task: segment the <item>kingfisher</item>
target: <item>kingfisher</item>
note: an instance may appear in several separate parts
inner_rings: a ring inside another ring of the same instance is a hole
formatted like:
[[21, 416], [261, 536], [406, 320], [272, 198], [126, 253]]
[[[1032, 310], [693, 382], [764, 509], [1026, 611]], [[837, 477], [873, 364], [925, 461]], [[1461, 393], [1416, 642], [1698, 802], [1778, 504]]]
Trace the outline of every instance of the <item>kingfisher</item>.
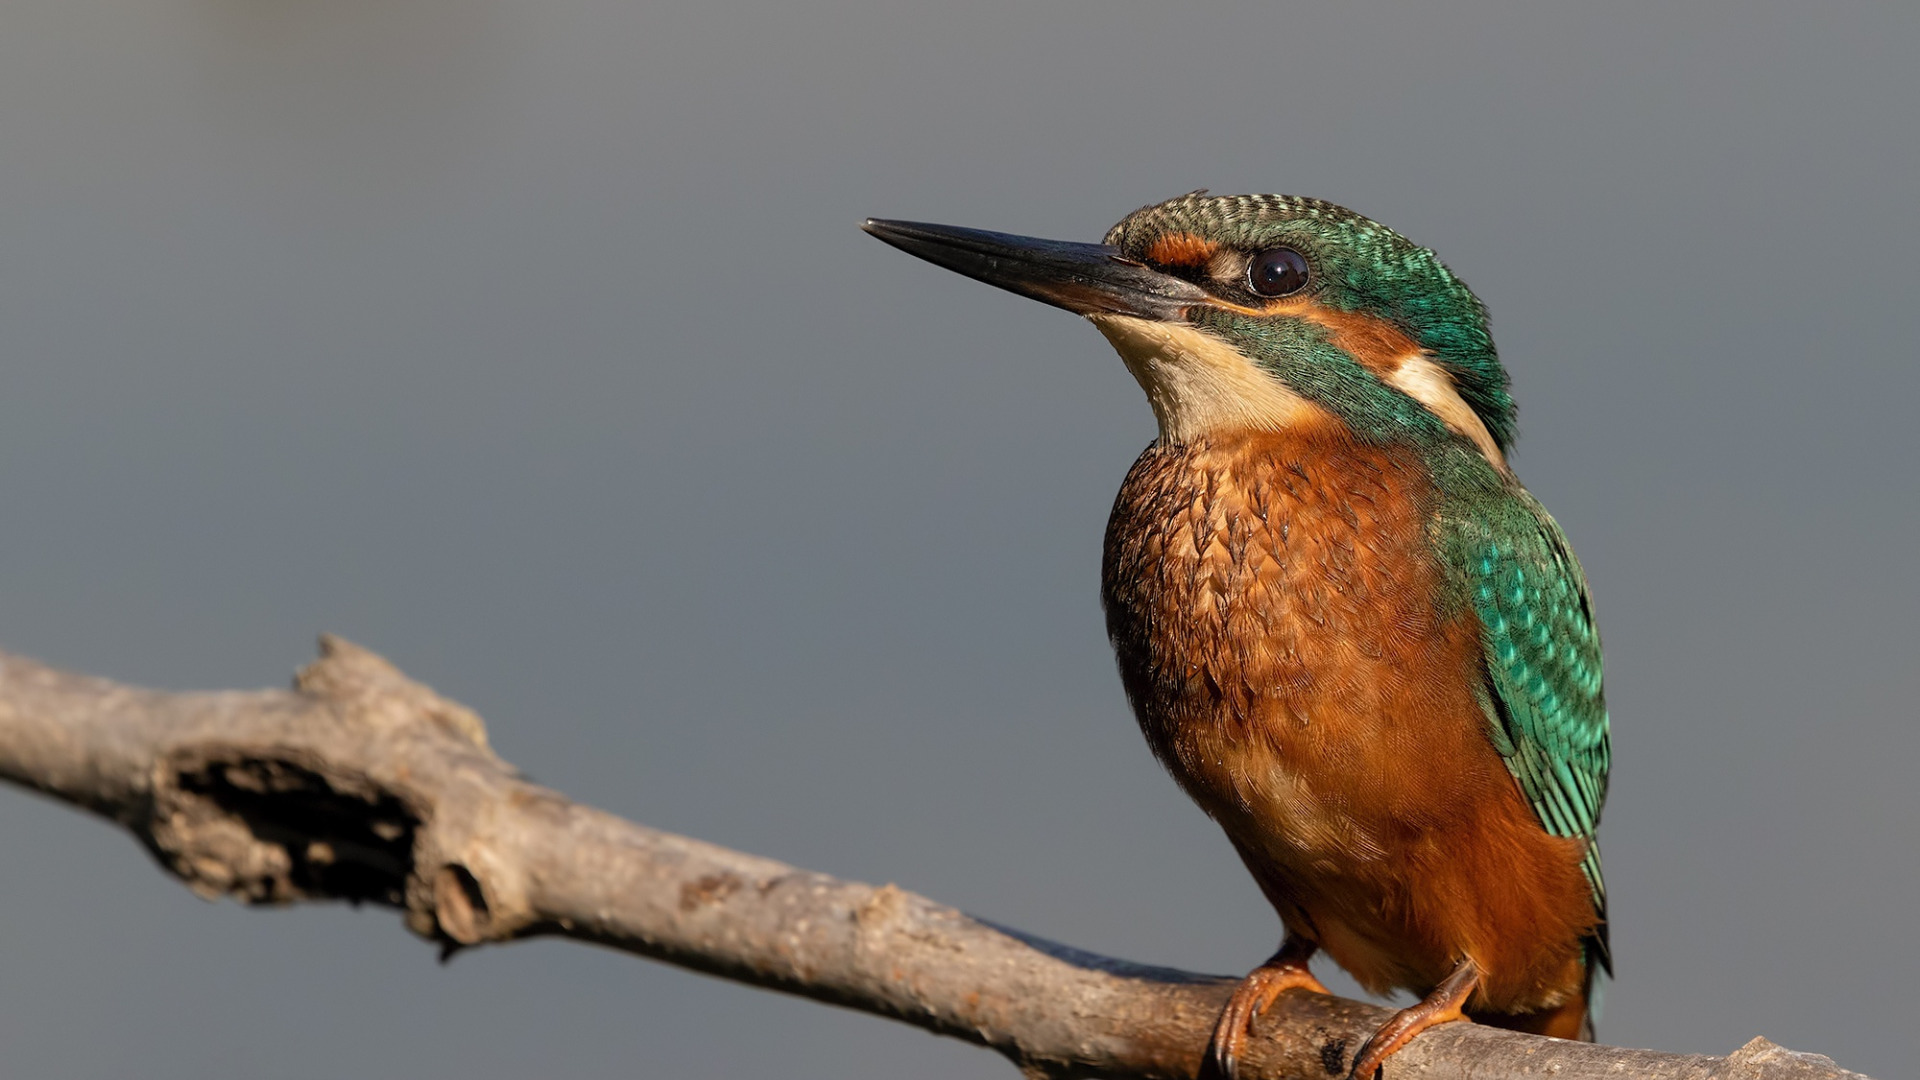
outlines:
[[1372, 993], [1411, 990], [1421, 1000], [1395, 1014], [1356, 1053], [1349, 1076], [1365, 1080], [1425, 1028], [1462, 1019], [1559, 1037], [1591, 1039], [1597, 981], [1612, 968], [1597, 831], [1608, 782], [1610, 747], [1599, 640], [1585, 576], [1562, 531], [1509, 466], [1516, 411], [1481, 301], [1433, 253], [1379, 223], [1328, 201], [1279, 195], [1210, 196], [1202, 190], [1132, 212], [1095, 245], [873, 218], [863, 228], [882, 241], [949, 270], [1084, 316], [1108, 339], [1147, 396], [1159, 432], [1127, 472], [1105, 531], [1101, 596], [1126, 697], [1155, 756], [1224, 833], [1283, 922], [1280, 948], [1235, 987], [1202, 1058], [1202, 1070], [1233, 1078], [1253, 1020], [1289, 989], [1327, 993], [1308, 963], [1322, 949]]

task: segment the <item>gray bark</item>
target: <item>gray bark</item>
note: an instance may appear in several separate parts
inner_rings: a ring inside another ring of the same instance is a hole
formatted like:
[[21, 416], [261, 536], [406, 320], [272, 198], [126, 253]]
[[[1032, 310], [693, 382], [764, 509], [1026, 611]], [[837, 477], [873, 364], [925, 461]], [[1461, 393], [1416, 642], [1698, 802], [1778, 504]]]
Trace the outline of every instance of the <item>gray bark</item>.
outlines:
[[[0, 778], [90, 810], [129, 829], [167, 870], [200, 895], [267, 905], [342, 899], [397, 907], [409, 929], [447, 951], [534, 936], [564, 936], [887, 1017], [998, 1050], [1031, 1077], [1194, 1077], [1215, 1016], [1236, 981], [1101, 957], [1000, 927], [894, 887], [848, 882], [630, 823], [528, 782], [489, 749], [481, 719], [363, 649], [330, 636], [290, 691], [169, 693], [124, 686], [0, 654]], [[1462, 1023], [1427, 1031], [1387, 1063], [1387, 1078], [1644, 1077], [1666, 1080], [1865, 1080], [1822, 1057], [1788, 1051], [1759, 1038], [1728, 1057], [1668, 1054], [1539, 1038]], [[1240, 1075], [1255, 1078], [1339, 1076], [1386, 1010], [1346, 999], [1289, 992], [1257, 1024]]]

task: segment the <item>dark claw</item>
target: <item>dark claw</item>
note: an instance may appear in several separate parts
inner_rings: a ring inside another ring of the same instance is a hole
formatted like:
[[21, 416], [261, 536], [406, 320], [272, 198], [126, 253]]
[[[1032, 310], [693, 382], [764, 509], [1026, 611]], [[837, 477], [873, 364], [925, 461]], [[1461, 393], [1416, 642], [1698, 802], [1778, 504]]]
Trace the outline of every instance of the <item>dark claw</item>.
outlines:
[[1234, 1045], [1245, 1030], [1247, 1019], [1241, 1015], [1238, 1000], [1230, 1000], [1218, 1020], [1202, 1062], [1199, 1080], [1238, 1080], [1238, 1058]]
[[1216, 1030], [1215, 1037], [1211, 1040], [1203, 1057], [1197, 1080], [1237, 1080], [1238, 1062], [1229, 1045], [1221, 1041], [1218, 1030]]
[[1379, 1076], [1382, 1066], [1376, 1065], [1370, 1076], [1363, 1077], [1358, 1074], [1358, 1070], [1367, 1056], [1377, 1037], [1377, 1035], [1369, 1037], [1359, 1048], [1354, 1055], [1352, 1071], [1348, 1073], [1347, 1080], [1372, 1080]]

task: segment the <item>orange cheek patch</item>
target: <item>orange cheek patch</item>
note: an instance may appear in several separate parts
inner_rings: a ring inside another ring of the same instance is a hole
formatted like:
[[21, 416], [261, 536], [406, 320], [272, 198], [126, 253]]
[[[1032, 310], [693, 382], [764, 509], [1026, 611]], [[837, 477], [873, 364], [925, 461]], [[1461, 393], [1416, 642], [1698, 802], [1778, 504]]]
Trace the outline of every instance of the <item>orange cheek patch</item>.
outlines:
[[1326, 330], [1333, 344], [1375, 373], [1384, 377], [1393, 373], [1409, 358], [1424, 352], [1419, 344], [1391, 322], [1366, 314], [1332, 309], [1310, 299], [1287, 298], [1270, 302], [1262, 308], [1249, 308], [1236, 305], [1222, 305], [1247, 314], [1262, 317], [1285, 316], [1311, 323]]
[[1217, 245], [1194, 234], [1186, 232], [1165, 234], [1155, 240], [1146, 253], [1148, 261], [1162, 266], [1206, 266], [1217, 250]]
[[1339, 311], [1305, 298], [1282, 298], [1257, 309], [1233, 306], [1234, 310], [1261, 317], [1292, 317], [1325, 329], [1331, 342], [1383, 381], [1409, 395], [1454, 431], [1470, 440], [1494, 468], [1503, 473], [1508, 471], [1504, 456], [1481, 419], [1462, 398], [1446, 370], [1426, 356], [1420, 344], [1388, 320], [1361, 313]]
[[1363, 314], [1338, 311], [1318, 305], [1304, 316], [1328, 330], [1333, 343], [1376, 374], [1389, 375], [1410, 357], [1424, 352], [1419, 344], [1391, 322]]

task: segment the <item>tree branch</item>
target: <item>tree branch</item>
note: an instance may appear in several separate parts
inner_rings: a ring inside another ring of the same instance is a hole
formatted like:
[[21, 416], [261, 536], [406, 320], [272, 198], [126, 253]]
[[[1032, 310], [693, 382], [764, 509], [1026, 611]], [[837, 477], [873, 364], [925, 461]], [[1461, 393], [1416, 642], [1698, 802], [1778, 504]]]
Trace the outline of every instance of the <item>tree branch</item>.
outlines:
[[[291, 691], [171, 693], [134, 688], [0, 655], [0, 777], [110, 818], [132, 832], [167, 870], [200, 895], [271, 904], [326, 900], [368, 901], [401, 909], [408, 929], [452, 951], [539, 935], [565, 936], [884, 1016], [998, 1050], [1031, 1077], [1191, 1078], [1233, 981], [1095, 956], [976, 919], [895, 887], [851, 883], [644, 827], [578, 804], [525, 780], [489, 749], [481, 719], [358, 646], [326, 636], [319, 661], [300, 672]], [[1675, 1055], [1551, 1040], [1457, 1023], [1424, 1034], [1388, 1063], [1388, 1077], [1644, 1077], [1662, 1080], [1866, 1080], [1822, 1057], [1790, 1052], [1758, 1038], [1730, 1057]], [[1251, 1078], [1343, 1075], [1353, 1052], [1388, 1013], [1362, 1002], [1290, 993], [1258, 1023], [1241, 1074]]]

